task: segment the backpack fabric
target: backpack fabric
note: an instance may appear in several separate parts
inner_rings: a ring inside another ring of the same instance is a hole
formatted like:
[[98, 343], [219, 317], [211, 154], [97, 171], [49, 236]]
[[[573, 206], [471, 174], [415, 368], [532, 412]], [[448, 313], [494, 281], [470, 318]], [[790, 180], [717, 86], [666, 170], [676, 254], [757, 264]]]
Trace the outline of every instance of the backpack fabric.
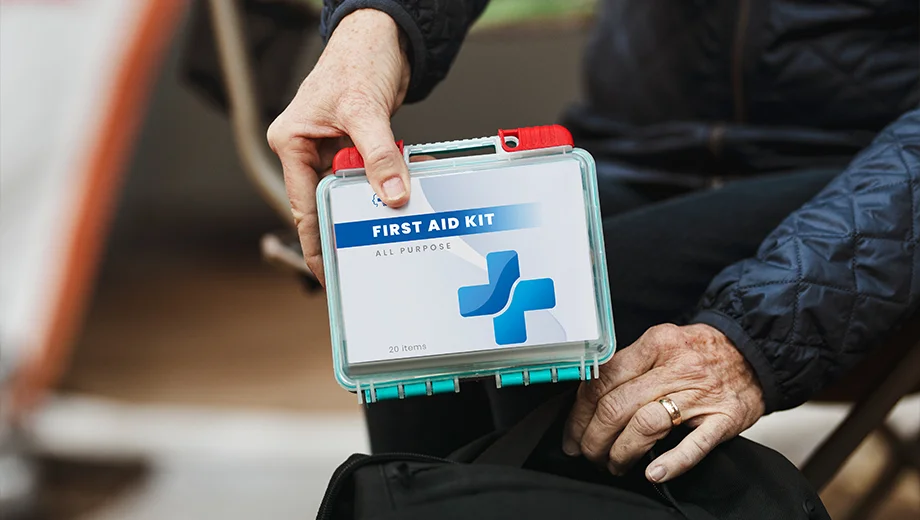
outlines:
[[618, 478], [582, 459], [567, 457], [561, 450], [565, 395], [543, 405], [506, 433], [490, 435], [465, 446], [445, 459], [418, 454], [392, 453], [350, 456], [334, 473], [317, 516], [318, 520], [429, 520], [474, 519], [478, 520], [600, 518], [607, 520], [669, 520], [830, 519], [818, 495], [794, 465], [777, 452], [739, 436], [720, 445], [692, 470], [668, 483], [656, 485], [645, 480], [643, 470], [653, 457], [675, 446], [689, 430], [679, 427], [663, 440], [628, 474]]

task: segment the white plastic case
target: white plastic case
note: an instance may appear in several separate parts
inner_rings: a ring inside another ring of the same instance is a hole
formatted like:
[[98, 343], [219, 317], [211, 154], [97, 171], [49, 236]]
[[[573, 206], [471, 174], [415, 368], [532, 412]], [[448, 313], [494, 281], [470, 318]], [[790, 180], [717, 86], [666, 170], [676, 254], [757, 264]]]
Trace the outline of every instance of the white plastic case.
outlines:
[[[499, 136], [403, 147], [404, 155], [435, 154], [435, 160], [409, 163], [411, 192], [409, 204], [397, 209], [385, 207], [364, 176], [363, 161], [354, 148], [338, 152], [332, 174], [318, 186], [317, 196], [336, 380], [365, 402], [460, 391], [462, 381], [494, 376], [497, 386], [527, 385], [588, 378], [615, 353], [615, 341], [593, 157], [573, 146], [569, 132], [555, 125], [499, 131]], [[463, 156], [464, 152], [494, 148], [494, 153]]]

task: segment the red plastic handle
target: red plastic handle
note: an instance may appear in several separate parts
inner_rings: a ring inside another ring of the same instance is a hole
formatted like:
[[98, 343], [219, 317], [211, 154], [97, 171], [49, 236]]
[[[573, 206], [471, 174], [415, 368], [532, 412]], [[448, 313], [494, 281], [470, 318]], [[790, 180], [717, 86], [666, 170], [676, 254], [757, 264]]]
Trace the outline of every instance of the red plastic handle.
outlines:
[[499, 130], [498, 134], [504, 150], [508, 152], [531, 150], [565, 146], [573, 146], [573, 139], [569, 131], [561, 125], [547, 125], [505, 130]]
[[[499, 136], [503, 150], [507, 152], [513, 152], [557, 147], [562, 146], [573, 146], [573, 140], [569, 131], [561, 125], [547, 125], [497, 131]], [[337, 172], [343, 170], [364, 168], [364, 160], [355, 147], [341, 149], [335, 156], [333, 162], [333, 171]], [[397, 141], [400, 152], [404, 149], [403, 141]]]

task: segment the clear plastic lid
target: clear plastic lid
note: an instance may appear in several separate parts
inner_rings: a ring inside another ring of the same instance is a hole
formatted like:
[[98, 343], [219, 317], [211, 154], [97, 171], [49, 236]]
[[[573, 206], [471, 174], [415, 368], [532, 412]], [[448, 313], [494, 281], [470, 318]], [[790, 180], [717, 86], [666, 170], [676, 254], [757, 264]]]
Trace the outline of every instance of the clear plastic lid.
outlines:
[[334, 174], [321, 181], [317, 194], [336, 380], [365, 401], [459, 391], [462, 380], [493, 377], [500, 387], [590, 378], [616, 349], [593, 158], [584, 150], [573, 148], [570, 135], [559, 125], [500, 131], [500, 136], [404, 147], [405, 159], [418, 154], [435, 155], [434, 161], [410, 162], [411, 201], [402, 208], [388, 208], [373, 191], [364, 175], [363, 163], [353, 148], [338, 153]]

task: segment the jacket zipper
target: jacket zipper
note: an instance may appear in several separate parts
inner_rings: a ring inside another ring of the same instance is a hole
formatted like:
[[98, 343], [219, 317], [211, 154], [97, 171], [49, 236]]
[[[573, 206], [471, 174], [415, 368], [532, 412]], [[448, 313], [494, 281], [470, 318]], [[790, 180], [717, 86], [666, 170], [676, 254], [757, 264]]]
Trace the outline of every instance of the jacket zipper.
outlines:
[[709, 149], [713, 156], [717, 159], [721, 158], [722, 148], [722, 142], [725, 130], [725, 123], [717, 123], [712, 125], [709, 131], [709, 136], [707, 144]]
[[437, 457], [407, 453], [385, 453], [387, 454], [372, 455], [356, 458], [339, 468], [332, 477], [317, 513], [317, 520], [330, 520], [332, 505], [340, 492], [344, 481], [353, 475], [357, 470], [366, 465], [374, 463], [402, 460], [414, 462], [423, 462], [457, 464], [457, 462]]
[[744, 84], [743, 80], [744, 68], [744, 44], [747, 34], [750, 16], [750, 0], [740, 0], [732, 54], [731, 75], [732, 90], [733, 94], [734, 116], [735, 122], [740, 123], [746, 119], [744, 99]]
[[[750, 14], [750, 0], [740, 0], [739, 4], [731, 56], [730, 75], [734, 120], [737, 124], [745, 121], [746, 117], [744, 99], [744, 44], [749, 26]], [[725, 123], [713, 124], [709, 132], [708, 147], [711, 153], [717, 160], [721, 158], [725, 131]], [[714, 177], [709, 181], [710, 187], [714, 188], [722, 186], [722, 180], [718, 177]]]

